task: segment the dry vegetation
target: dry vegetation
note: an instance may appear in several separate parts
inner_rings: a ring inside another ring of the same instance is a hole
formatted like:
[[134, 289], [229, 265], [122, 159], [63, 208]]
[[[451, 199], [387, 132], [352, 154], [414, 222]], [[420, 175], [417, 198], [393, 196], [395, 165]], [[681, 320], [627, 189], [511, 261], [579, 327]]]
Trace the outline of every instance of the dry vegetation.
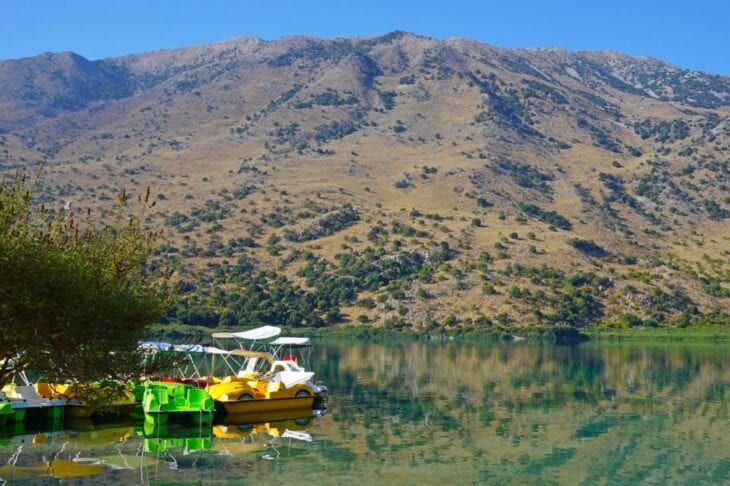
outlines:
[[217, 44], [90, 62], [68, 52], [0, 63], [0, 167], [6, 171], [45, 164], [46, 182], [42, 201], [56, 207], [68, 199], [77, 207], [104, 208], [122, 187], [141, 193], [149, 185], [157, 195], [156, 213], [148, 223], [165, 228], [167, 241], [158, 250], [159, 261], [174, 266], [181, 281], [181, 302], [168, 316], [171, 323], [211, 326], [282, 322], [293, 326], [350, 323], [421, 329], [486, 326], [513, 332], [512, 327], [605, 324], [620, 326], [684, 325], [721, 319], [730, 298], [730, 191], [730, 79], [687, 71], [655, 61], [602, 52], [568, 52], [554, 49], [509, 51], [461, 39], [439, 41], [400, 32], [377, 38], [325, 40], [299, 37], [270, 42], [242, 37]]

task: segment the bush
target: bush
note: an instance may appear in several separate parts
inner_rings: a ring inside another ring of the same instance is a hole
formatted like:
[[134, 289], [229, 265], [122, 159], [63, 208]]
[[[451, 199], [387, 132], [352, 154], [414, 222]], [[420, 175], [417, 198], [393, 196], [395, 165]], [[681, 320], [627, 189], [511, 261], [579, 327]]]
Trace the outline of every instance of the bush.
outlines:
[[721, 207], [716, 201], [712, 200], [704, 200], [704, 207], [709, 216], [711, 220], [715, 221], [719, 221], [723, 219], [730, 218], [730, 211]]
[[410, 75], [402, 76], [399, 80], [399, 84], [406, 85], [411, 85], [415, 84], [415, 75]]
[[368, 297], [365, 298], [361, 299], [358, 301], [358, 305], [366, 309], [371, 309], [377, 306], [375, 302], [372, 298]]
[[450, 327], [454, 326], [458, 323], [458, 319], [453, 315], [449, 315], [444, 319], [443, 324], [448, 327]]
[[530, 189], [536, 189], [544, 193], [552, 193], [552, 188], [548, 182], [554, 180], [552, 176], [541, 172], [537, 169], [529, 165], [511, 161], [507, 159], [501, 159], [497, 164], [497, 169], [507, 172], [515, 183], [522, 187]]
[[497, 294], [497, 290], [496, 289], [491, 283], [487, 282], [485, 282], [482, 286], [482, 294], [487, 295], [493, 295]]
[[554, 211], [546, 211], [533, 204], [524, 203], [520, 203], [519, 207], [524, 213], [541, 221], [561, 229], [568, 231], [572, 229], [572, 223], [565, 217]]
[[286, 234], [287, 240], [299, 242], [310, 241], [331, 235], [356, 223], [360, 218], [358, 211], [350, 203], [345, 203], [337, 210], [330, 212], [315, 223], [299, 233], [290, 232]]
[[354, 132], [358, 129], [353, 122], [348, 120], [346, 121], [333, 121], [327, 124], [321, 125], [315, 128], [314, 133], [314, 137], [317, 142], [324, 143], [334, 139], [340, 139]]
[[393, 91], [379, 91], [378, 94], [384, 106], [385, 110], [392, 110], [396, 104], [395, 100], [397, 93]]
[[582, 253], [588, 256], [599, 258], [603, 258], [608, 256], [609, 252], [597, 244], [592, 240], [588, 240], [576, 238], [572, 238], [568, 243]]
[[493, 204], [483, 197], [480, 197], [476, 199], [477, 205], [482, 208], [489, 208], [493, 206]]

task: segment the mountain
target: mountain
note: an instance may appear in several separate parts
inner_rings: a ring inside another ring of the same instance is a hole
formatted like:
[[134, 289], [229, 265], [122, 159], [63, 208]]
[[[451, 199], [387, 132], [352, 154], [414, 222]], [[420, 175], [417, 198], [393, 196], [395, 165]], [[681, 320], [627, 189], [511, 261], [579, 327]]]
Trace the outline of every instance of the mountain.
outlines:
[[397, 31], [381, 37], [329, 39], [289, 37], [270, 42], [245, 36], [213, 44], [92, 61], [70, 52], [0, 62], [0, 169], [7, 171], [45, 166], [42, 200], [54, 208], [70, 199], [75, 207], [106, 211], [120, 189], [141, 194], [150, 185], [157, 201], [149, 224], [167, 230], [156, 258], [174, 267], [181, 282], [181, 297], [166, 319], [171, 324], [214, 326], [279, 322], [291, 325], [336, 325], [343, 322], [420, 329], [489, 326], [512, 334], [523, 327], [684, 325], [725, 319], [730, 295], [730, 191], [730, 78], [682, 69], [651, 58], [636, 58], [613, 52], [566, 51], [558, 48], [508, 50], [465, 39], [439, 40]]

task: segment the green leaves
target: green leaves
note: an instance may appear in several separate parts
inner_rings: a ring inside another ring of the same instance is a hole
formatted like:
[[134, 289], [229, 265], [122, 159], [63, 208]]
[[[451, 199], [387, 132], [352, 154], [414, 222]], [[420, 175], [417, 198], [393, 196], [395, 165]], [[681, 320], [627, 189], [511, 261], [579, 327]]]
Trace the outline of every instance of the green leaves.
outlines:
[[[140, 225], [141, 216], [128, 218], [128, 213], [120, 206], [116, 223], [95, 228], [88, 212], [85, 220], [77, 221], [69, 204], [50, 222], [44, 209], [32, 207], [31, 194], [23, 177], [17, 176], [0, 183], [0, 323], [0, 364], [10, 357], [18, 357], [18, 366], [13, 370], [0, 368], [0, 383], [8, 380], [14, 373], [30, 368], [48, 379], [83, 381], [128, 378], [139, 373], [142, 358], [137, 352], [137, 342], [141, 339], [146, 326], [157, 321], [168, 307], [169, 299], [164, 278], [145, 273], [145, 266], [156, 235]], [[142, 211], [148, 200], [146, 196], [139, 200]]]

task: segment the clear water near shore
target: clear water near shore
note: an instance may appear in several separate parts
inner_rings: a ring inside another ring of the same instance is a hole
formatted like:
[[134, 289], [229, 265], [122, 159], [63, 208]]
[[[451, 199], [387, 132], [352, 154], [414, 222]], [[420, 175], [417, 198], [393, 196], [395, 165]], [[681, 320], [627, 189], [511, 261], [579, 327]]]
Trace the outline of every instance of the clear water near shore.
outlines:
[[558, 484], [717, 483], [730, 481], [728, 406], [730, 402], [730, 345], [698, 344], [587, 343], [572, 347], [524, 343], [496, 344], [430, 343], [414, 342], [388, 345], [369, 343], [326, 343], [314, 348], [312, 367], [331, 390], [330, 409], [321, 417], [195, 428], [172, 426], [162, 431], [144, 431], [140, 425], [73, 422], [1, 429], [0, 434], [0, 479], [43, 482], [58, 478], [75, 478], [73, 482], [104, 483], [210, 482], [217, 483], [293, 482], [304, 481], [338, 485], [349, 481], [407, 484]]

